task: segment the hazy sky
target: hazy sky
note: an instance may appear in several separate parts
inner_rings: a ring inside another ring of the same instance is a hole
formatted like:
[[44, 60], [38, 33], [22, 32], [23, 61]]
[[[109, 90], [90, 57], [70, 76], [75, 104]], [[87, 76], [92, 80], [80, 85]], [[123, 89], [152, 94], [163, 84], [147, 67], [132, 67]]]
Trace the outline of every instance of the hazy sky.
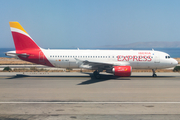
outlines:
[[78, 48], [87, 47], [85, 48], [107, 45], [119, 45], [136, 42], [165, 41], [180, 41], [180, 0], [48, 0], [0, 0], [0, 42], [1, 40], [0, 46], [1, 48], [8, 47], [14, 47], [13, 41], [9, 26], [9, 21], [18, 21], [28, 33], [40, 47], [45, 48], [61, 48], [80, 47]]

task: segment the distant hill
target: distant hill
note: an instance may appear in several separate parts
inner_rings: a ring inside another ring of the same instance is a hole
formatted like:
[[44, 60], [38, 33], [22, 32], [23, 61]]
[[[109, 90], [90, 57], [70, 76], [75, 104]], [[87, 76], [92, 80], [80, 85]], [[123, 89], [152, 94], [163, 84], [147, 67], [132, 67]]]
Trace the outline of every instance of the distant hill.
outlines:
[[178, 41], [174, 42], [137, 42], [128, 44], [118, 45], [109, 45], [101, 46], [97, 46], [97, 48], [180, 48], [180, 42]]

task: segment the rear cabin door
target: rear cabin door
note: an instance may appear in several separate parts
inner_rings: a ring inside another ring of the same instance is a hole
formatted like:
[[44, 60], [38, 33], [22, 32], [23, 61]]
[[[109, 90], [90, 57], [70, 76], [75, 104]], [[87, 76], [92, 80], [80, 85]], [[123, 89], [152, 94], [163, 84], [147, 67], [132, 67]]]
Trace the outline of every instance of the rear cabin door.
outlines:
[[39, 62], [44, 62], [44, 55], [42, 51], [40, 51], [39, 54]]

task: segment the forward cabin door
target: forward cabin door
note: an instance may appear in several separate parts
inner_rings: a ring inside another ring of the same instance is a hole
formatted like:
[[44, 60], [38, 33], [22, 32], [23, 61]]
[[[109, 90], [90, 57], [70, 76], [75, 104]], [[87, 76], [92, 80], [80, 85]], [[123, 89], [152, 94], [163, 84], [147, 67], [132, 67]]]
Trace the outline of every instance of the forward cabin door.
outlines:
[[160, 59], [159, 53], [154, 53], [154, 63], [153, 68], [156, 69], [159, 67]]
[[154, 57], [154, 63], [160, 63], [160, 58], [158, 53], [155, 53], [155, 57], [154, 55], [155, 59]]

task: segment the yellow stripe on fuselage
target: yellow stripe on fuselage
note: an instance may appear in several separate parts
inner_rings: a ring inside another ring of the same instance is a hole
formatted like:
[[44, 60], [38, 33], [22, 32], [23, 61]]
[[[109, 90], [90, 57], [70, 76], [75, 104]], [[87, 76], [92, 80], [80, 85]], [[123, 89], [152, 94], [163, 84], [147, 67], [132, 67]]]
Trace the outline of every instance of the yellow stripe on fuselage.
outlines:
[[10, 26], [11, 27], [21, 30], [28, 34], [21, 25], [17, 22], [9, 22]]

